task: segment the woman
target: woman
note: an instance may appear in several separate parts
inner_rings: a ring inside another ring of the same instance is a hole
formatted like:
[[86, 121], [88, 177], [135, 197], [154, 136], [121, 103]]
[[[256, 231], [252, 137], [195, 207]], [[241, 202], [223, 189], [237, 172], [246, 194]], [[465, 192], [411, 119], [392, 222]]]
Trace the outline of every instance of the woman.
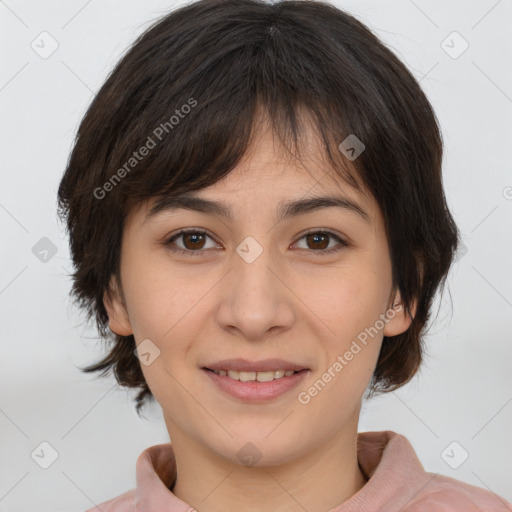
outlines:
[[146, 449], [136, 462], [137, 488], [89, 511], [313, 511], [318, 512], [454, 510], [512, 510], [505, 500], [488, 491], [424, 470], [407, 438], [391, 431], [357, 433], [363, 395], [395, 390], [413, 378], [422, 360], [422, 337], [436, 292], [443, 286], [458, 245], [459, 233], [446, 204], [441, 175], [442, 141], [435, 115], [424, 93], [404, 65], [361, 22], [325, 2], [291, 1], [269, 4], [256, 0], [201, 0], [171, 12], [139, 37], [105, 82], [84, 117], [58, 194], [61, 217], [67, 222], [75, 267], [73, 291], [112, 346], [108, 356], [85, 371], [113, 371], [121, 385], [138, 388], [137, 412], [148, 398], [160, 403], [171, 442]]

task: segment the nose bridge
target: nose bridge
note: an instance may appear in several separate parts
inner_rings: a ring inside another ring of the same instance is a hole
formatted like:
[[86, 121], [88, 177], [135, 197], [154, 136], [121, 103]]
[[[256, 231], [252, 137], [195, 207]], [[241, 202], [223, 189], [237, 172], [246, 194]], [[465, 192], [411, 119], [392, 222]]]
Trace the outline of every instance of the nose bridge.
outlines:
[[275, 273], [270, 270], [277, 263], [272, 261], [272, 250], [269, 245], [271, 237], [259, 237], [259, 242], [254, 236], [247, 236], [236, 248], [236, 257], [233, 258], [233, 269], [236, 291], [243, 296], [237, 299], [251, 296], [255, 299], [258, 299], [260, 295], [267, 296], [266, 299], [269, 304], [275, 299], [276, 292], [275, 288], [276, 284], [276, 278]]
[[226, 278], [219, 315], [219, 321], [224, 327], [233, 326], [242, 331], [245, 338], [257, 339], [263, 336], [269, 329], [289, 324], [293, 319], [292, 310], [286, 296], [286, 287], [278, 277], [278, 264], [272, 257], [273, 252], [268, 245], [270, 237], [262, 237], [262, 243], [258, 242], [255, 237], [248, 236], [236, 248], [236, 253], [232, 259], [232, 267]]

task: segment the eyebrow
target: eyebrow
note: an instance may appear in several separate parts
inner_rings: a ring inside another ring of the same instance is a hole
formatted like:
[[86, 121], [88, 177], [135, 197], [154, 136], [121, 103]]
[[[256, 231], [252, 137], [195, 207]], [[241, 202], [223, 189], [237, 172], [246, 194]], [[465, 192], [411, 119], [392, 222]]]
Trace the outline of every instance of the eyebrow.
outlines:
[[[366, 223], [370, 224], [370, 218], [368, 214], [360, 205], [348, 198], [339, 196], [323, 196], [289, 201], [279, 203], [276, 212], [276, 222], [318, 210], [323, 208], [334, 207], [341, 208], [347, 211], [355, 213], [361, 217]], [[229, 220], [233, 220], [233, 214], [229, 207], [223, 203], [198, 197], [191, 195], [179, 195], [175, 196], [169, 195], [161, 198], [154, 203], [146, 217], [144, 222], [162, 212], [172, 212], [178, 209], [183, 209], [216, 215]]]

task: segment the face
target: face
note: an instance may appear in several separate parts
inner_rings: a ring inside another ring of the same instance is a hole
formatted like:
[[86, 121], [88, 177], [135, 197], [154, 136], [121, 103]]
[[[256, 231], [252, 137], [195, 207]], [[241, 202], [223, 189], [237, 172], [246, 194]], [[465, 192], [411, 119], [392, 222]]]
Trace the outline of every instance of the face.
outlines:
[[[219, 183], [189, 195], [225, 204], [232, 217], [182, 208], [163, 210], [150, 217], [152, 199], [131, 212], [126, 221], [122, 241], [120, 274], [125, 305], [114, 286], [113, 298], [105, 298], [112, 331], [122, 335], [134, 335], [137, 345], [144, 341], [145, 363], [140, 365], [151, 391], [162, 408], [171, 439], [191, 439], [234, 463], [241, 463], [239, 451], [248, 441], [256, 446], [263, 463], [270, 465], [286, 462], [318, 447], [348, 428], [356, 428], [362, 399], [376, 365], [383, 335], [393, 336], [406, 330], [411, 325], [402, 308], [390, 309], [401, 297], [392, 293], [391, 263], [382, 215], [375, 200], [354, 190], [320, 163], [320, 151], [299, 162], [284, 158], [267, 130], [263, 130], [243, 162]], [[269, 393], [281, 386], [286, 390], [270, 398], [255, 394], [249, 399], [231, 395], [214, 382], [231, 380], [240, 392], [258, 387], [258, 382], [238, 384], [227, 376], [214, 378], [206, 369], [220, 361], [239, 357], [254, 363], [276, 357], [306, 370], [283, 379], [294, 380], [286, 387], [278, 379], [261, 387]], [[356, 204], [365, 214], [337, 206], [304, 209], [297, 214], [277, 217], [280, 204], [325, 196], [341, 197]]]

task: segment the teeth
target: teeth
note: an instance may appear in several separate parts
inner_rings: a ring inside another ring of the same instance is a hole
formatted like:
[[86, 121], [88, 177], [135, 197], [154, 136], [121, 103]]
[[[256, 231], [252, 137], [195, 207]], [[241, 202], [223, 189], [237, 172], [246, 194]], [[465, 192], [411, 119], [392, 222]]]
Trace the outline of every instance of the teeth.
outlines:
[[267, 382], [281, 378], [285, 376], [292, 376], [295, 372], [291, 370], [287, 371], [281, 370], [272, 371], [256, 372], [250, 372], [230, 370], [219, 370], [221, 371], [212, 370], [217, 374], [223, 376], [228, 376], [233, 379], [238, 380], [245, 382], [252, 381]]

